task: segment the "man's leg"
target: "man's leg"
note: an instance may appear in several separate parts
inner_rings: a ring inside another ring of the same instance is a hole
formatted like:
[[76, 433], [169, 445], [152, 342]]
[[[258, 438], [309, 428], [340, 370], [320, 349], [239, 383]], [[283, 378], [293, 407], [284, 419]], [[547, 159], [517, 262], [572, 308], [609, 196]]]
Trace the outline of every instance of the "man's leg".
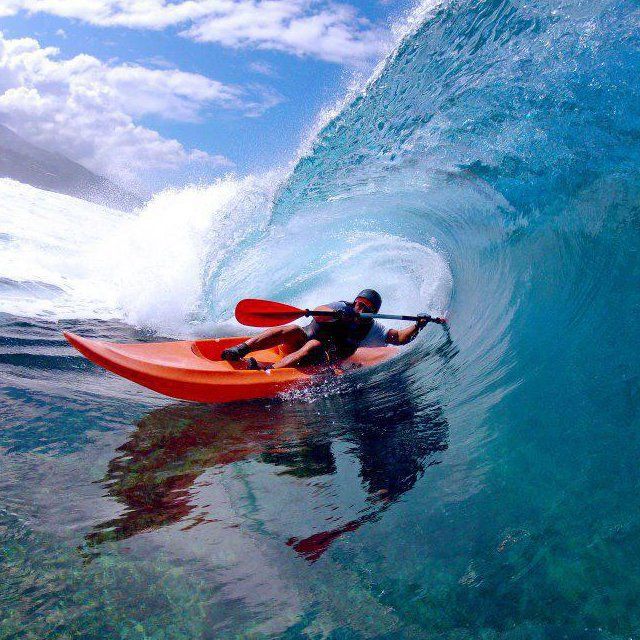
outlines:
[[306, 334], [301, 327], [294, 325], [285, 325], [285, 326], [270, 328], [261, 333], [234, 347], [224, 350], [220, 356], [225, 360], [236, 361], [253, 351], [264, 349], [283, 344], [290, 350], [296, 350], [303, 346], [307, 340]]
[[304, 364], [306, 360], [310, 360], [315, 361], [318, 356], [320, 356], [323, 349], [321, 342], [315, 339], [309, 339], [302, 347], [290, 354], [284, 357], [273, 365], [273, 369], [295, 366], [295, 365]]
[[302, 328], [296, 325], [285, 325], [285, 326], [270, 328], [260, 334], [249, 339], [245, 343], [250, 351], [256, 351], [261, 349], [265, 349], [279, 345], [285, 345], [292, 350], [296, 350], [303, 346], [308, 339]]
[[315, 339], [310, 339], [299, 349], [287, 355], [273, 365], [263, 365], [259, 363], [252, 357], [247, 359], [249, 369], [256, 369], [261, 370], [272, 369], [276, 369], [304, 364], [317, 364], [322, 358], [324, 349], [321, 342]]

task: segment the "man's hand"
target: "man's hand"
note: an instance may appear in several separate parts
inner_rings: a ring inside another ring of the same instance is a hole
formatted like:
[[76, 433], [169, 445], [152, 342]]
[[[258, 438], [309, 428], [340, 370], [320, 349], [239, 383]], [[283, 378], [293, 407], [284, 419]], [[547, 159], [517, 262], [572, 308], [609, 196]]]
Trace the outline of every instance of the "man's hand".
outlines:
[[404, 329], [390, 329], [387, 334], [386, 341], [388, 344], [399, 345], [404, 345], [414, 340], [420, 331], [430, 322], [435, 320], [428, 314], [418, 314], [416, 323], [415, 324]]
[[[316, 321], [320, 323], [331, 322], [335, 322], [338, 318], [335, 316], [327, 316], [321, 315], [323, 316], [316, 316], [312, 318]], [[335, 311], [331, 307], [324, 305], [317, 307], [313, 311]]]
[[346, 309], [341, 309], [336, 312], [336, 319], [343, 322], [352, 322], [358, 318], [359, 314], [354, 310], [350, 306]]
[[416, 327], [419, 331], [423, 329], [430, 321], [434, 321], [434, 319], [428, 314], [418, 314], [417, 318]]

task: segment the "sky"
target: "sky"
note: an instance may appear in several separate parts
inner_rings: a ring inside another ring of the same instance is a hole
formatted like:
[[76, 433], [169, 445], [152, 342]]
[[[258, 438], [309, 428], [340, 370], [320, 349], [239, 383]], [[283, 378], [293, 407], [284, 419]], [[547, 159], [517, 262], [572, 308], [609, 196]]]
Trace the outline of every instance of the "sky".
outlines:
[[164, 186], [206, 181], [229, 172], [241, 174], [266, 170], [289, 163], [323, 111], [339, 101], [352, 81], [367, 77], [392, 43], [391, 27], [410, 7], [408, 0], [360, 0], [330, 2], [319, 0], [0, 0], [0, 122], [34, 144], [62, 153], [99, 174], [105, 175], [132, 189], [148, 193]]

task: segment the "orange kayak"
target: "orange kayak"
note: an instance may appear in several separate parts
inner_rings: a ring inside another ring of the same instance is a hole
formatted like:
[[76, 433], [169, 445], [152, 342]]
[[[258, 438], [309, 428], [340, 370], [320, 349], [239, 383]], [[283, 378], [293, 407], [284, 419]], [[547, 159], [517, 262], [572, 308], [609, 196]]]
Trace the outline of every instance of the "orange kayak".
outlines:
[[[120, 376], [159, 393], [177, 399], [213, 403], [273, 397], [284, 391], [310, 384], [318, 368], [284, 368], [267, 371], [246, 370], [243, 362], [228, 362], [220, 359], [221, 351], [244, 341], [247, 337], [234, 337], [170, 342], [119, 344], [84, 338], [66, 331], [63, 335], [77, 350], [94, 363]], [[344, 369], [375, 365], [393, 356], [398, 351], [391, 347], [359, 348], [354, 355], [341, 363], [339, 373]], [[253, 352], [252, 356], [261, 363], [275, 363], [285, 355], [276, 347], [271, 349]]]

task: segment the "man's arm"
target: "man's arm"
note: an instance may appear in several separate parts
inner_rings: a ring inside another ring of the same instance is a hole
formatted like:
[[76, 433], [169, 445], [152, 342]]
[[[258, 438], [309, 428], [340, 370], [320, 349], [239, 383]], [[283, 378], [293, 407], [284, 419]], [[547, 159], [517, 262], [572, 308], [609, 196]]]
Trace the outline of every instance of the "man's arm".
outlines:
[[412, 341], [418, 334], [421, 329], [417, 323], [402, 330], [395, 329], [391, 329], [387, 332], [386, 339], [386, 343], [393, 345], [404, 345]]
[[393, 345], [403, 345], [407, 344], [413, 340], [432, 318], [429, 316], [425, 316], [413, 325], [401, 330], [397, 329], [391, 329], [387, 332], [386, 339], [386, 343]]
[[[327, 322], [333, 322], [338, 318], [329, 316], [316, 316], [318, 317], [311, 316], [315, 321], [320, 323]], [[337, 311], [329, 305], [321, 305], [321, 306], [314, 308], [313, 311]]]

